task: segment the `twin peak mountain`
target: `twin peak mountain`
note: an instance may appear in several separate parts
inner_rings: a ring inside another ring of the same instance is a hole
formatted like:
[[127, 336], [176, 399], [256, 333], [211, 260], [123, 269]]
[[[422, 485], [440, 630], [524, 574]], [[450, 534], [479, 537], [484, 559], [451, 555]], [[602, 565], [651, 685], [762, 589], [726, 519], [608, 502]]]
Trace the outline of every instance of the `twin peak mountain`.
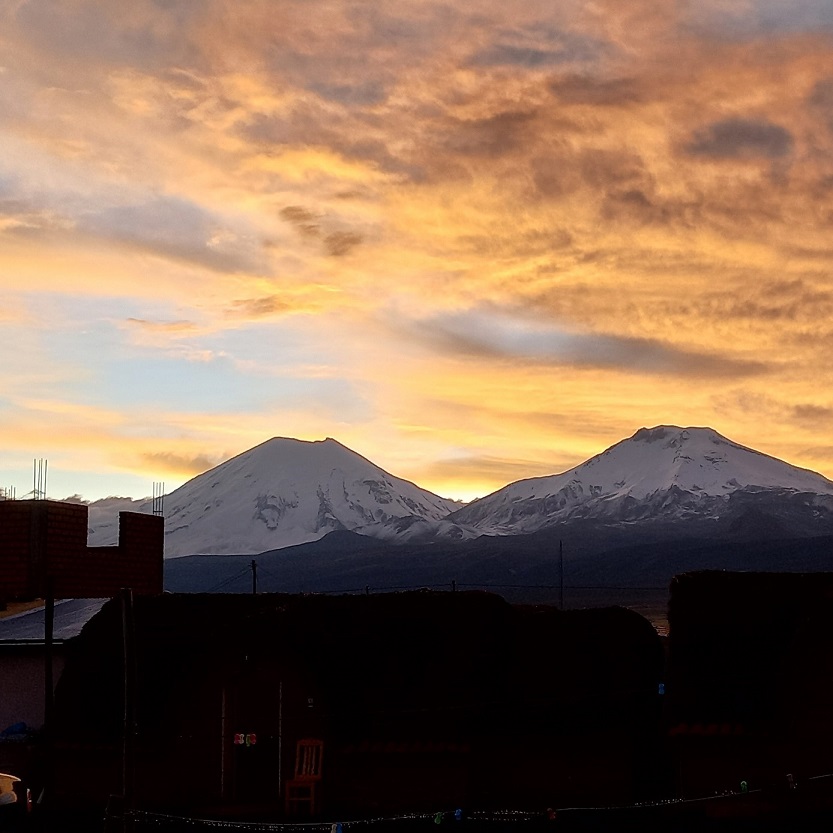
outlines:
[[[465, 505], [436, 495], [390, 474], [333, 439], [311, 442], [276, 437], [267, 441], [190, 480], [165, 497], [166, 558], [198, 554], [254, 554], [315, 541], [332, 532], [346, 530], [392, 543], [439, 542], [450, 544], [483, 536], [514, 536], [580, 524], [617, 528], [697, 530], [697, 536], [742, 536], [751, 531], [763, 537], [802, 537], [833, 533], [833, 481], [728, 440], [710, 428], [648, 427], [562, 474], [519, 480], [485, 497]], [[113, 544], [117, 535], [116, 510], [151, 511], [151, 503], [110, 500], [90, 504], [90, 545]]]

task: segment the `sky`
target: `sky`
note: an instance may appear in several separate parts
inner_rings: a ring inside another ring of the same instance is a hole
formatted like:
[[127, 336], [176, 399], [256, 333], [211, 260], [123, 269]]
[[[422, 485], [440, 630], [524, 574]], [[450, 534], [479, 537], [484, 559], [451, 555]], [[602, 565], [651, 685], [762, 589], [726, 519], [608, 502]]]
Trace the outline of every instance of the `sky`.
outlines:
[[824, 0], [207, 0], [0, 0], [0, 487], [24, 496], [33, 487], [33, 459], [47, 459], [49, 497], [147, 496], [160, 480], [167, 490], [274, 435], [310, 440], [333, 437], [390, 472], [447, 497], [470, 499], [522, 478], [561, 472], [647, 425], [709, 426], [736, 441], [833, 478], [833, 2]]

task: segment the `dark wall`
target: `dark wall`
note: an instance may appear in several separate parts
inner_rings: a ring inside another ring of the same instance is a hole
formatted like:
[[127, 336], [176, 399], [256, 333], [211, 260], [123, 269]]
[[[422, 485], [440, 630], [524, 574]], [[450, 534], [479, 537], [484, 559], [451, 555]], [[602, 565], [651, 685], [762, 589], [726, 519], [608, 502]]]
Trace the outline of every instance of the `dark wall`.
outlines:
[[741, 779], [758, 785], [782, 781], [787, 772], [815, 775], [833, 771], [833, 727], [829, 706], [833, 697], [833, 574], [730, 573], [713, 571], [681, 575], [672, 582], [669, 609], [671, 657], [668, 682], [671, 733], [677, 744], [683, 790], [691, 794], [705, 788], [736, 788]]
[[[351, 815], [452, 806], [543, 807], [573, 799], [615, 802], [632, 799], [641, 789], [639, 770], [659, 731], [657, 689], [662, 663], [658, 637], [647, 621], [626, 609], [562, 612], [549, 608], [517, 608], [488, 593], [412, 593], [363, 596], [164, 596], [136, 598], [140, 801], [163, 807], [265, 802], [279, 810], [283, 784], [292, 773], [297, 739], [318, 736], [325, 742], [322, 794], [327, 811]], [[74, 644], [58, 690], [58, 732], [65, 768], [118, 753], [122, 717], [120, 611], [112, 601], [94, 618]], [[117, 786], [103, 768], [100, 781], [83, 778], [89, 800], [104, 800]], [[255, 746], [235, 746], [234, 733], [256, 734]]]

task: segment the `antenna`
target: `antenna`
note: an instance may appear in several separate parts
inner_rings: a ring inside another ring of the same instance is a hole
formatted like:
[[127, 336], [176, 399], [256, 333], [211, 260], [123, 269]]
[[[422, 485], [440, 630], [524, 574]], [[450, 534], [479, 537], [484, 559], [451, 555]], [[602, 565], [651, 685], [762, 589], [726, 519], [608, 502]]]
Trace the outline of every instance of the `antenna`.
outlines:
[[47, 494], [46, 490], [48, 461], [43, 458], [33, 460], [33, 487], [32, 496], [33, 500], [41, 500], [46, 499]]
[[152, 514], [155, 516], [164, 516], [164, 482], [153, 482]]

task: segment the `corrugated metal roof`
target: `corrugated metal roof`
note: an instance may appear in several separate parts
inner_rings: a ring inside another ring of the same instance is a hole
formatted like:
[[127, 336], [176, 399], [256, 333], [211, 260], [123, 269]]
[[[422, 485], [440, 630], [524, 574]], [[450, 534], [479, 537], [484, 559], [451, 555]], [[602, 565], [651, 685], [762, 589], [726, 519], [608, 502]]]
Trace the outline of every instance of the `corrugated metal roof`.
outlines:
[[[76, 599], [59, 600], [55, 602], [53, 636], [54, 640], [64, 640], [78, 635], [85, 624], [97, 613], [108, 599], [104, 598]], [[37, 640], [45, 640], [45, 605], [24, 612], [0, 619], [0, 643]]]

